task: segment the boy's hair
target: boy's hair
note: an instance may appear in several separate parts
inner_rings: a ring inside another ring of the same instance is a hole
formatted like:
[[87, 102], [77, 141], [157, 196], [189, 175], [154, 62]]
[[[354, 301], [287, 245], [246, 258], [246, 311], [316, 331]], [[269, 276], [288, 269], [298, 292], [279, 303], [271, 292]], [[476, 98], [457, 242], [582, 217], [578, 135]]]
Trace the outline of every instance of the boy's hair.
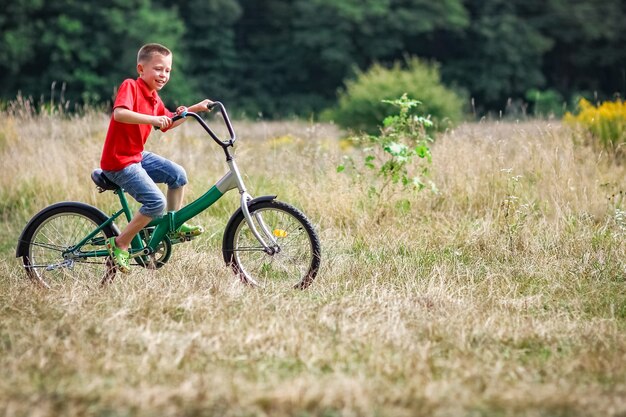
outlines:
[[173, 54], [168, 48], [160, 44], [156, 43], [149, 43], [142, 46], [138, 52], [137, 59], [137, 63], [140, 63], [148, 61], [152, 58], [152, 56], [156, 54], [160, 54], [166, 56]]

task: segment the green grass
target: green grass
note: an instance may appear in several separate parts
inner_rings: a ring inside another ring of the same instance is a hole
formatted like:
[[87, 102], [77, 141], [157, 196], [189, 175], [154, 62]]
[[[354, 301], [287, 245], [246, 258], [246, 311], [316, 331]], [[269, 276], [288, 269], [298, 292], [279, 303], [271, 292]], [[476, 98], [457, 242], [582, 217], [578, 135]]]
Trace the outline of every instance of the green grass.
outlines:
[[[546, 122], [468, 124], [444, 134], [433, 146], [432, 178], [441, 193], [392, 194], [378, 207], [366, 192], [373, 180], [335, 173], [345, 151], [339, 148], [339, 133], [330, 126], [292, 123], [234, 123], [241, 139], [236, 156], [253, 195], [278, 194], [280, 199], [298, 206], [313, 220], [322, 238], [323, 262], [319, 277], [306, 292], [253, 290], [239, 284], [223, 264], [220, 251], [223, 228], [237, 204], [236, 193], [226, 197], [197, 219], [207, 230], [200, 239], [176, 247], [169, 264], [157, 271], [137, 269], [102, 290], [70, 282], [48, 292], [29, 283], [14, 256], [16, 240], [27, 220], [44, 206], [63, 200], [83, 201], [111, 212], [116, 205], [113, 195], [96, 193], [88, 174], [98, 164], [107, 118], [95, 113], [72, 120], [50, 117], [19, 117], [0, 113], [0, 165], [4, 167], [0, 189], [0, 414], [10, 416], [213, 416], [457, 416], [617, 416], [626, 414], [626, 251], [620, 203], [606, 198], [622, 188], [625, 169], [574, 144], [566, 127]], [[199, 196], [224, 173], [223, 156], [191, 122], [175, 131], [149, 139], [149, 148], [181, 163], [190, 175], [188, 198]]]

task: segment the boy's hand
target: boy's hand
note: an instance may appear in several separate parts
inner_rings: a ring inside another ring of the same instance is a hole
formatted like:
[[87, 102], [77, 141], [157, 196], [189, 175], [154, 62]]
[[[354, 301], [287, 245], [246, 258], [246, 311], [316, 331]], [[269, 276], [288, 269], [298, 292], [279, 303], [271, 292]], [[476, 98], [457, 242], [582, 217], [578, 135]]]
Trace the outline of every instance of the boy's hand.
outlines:
[[206, 99], [199, 103], [204, 110], [202, 111], [207, 111], [209, 110], [209, 106], [213, 104], [213, 101], [208, 99]]
[[152, 125], [153, 125], [161, 129], [165, 129], [169, 128], [172, 124], [172, 119], [166, 116], [154, 116], [153, 119]]
[[190, 107], [189, 110], [195, 112], [195, 113], [207, 111], [209, 105], [213, 104], [213, 101], [209, 100], [210, 99], [206, 99]]

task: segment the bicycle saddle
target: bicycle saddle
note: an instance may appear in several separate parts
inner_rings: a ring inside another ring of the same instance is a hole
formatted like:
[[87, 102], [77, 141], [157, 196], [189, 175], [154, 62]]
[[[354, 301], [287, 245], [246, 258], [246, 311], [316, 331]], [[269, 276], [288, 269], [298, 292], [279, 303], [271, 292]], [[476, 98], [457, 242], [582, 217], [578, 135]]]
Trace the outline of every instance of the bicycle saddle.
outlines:
[[104, 174], [101, 169], [95, 169], [91, 174], [91, 178], [98, 188], [99, 192], [103, 192], [107, 190], [115, 190], [119, 188], [118, 185], [109, 180]]

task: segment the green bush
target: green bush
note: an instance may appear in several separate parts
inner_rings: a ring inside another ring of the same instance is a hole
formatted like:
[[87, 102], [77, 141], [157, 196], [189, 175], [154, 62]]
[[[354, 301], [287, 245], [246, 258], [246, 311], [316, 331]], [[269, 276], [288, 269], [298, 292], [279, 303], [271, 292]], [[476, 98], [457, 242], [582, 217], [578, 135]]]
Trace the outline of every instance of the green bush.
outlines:
[[559, 118], [563, 116], [566, 110], [566, 102], [560, 93], [554, 89], [550, 89], [542, 91], [537, 89], [531, 89], [526, 92], [526, 100], [532, 104], [532, 115], [539, 117], [549, 117], [551, 116]]
[[438, 65], [425, 63], [416, 58], [406, 59], [405, 66], [397, 61], [390, 69], [379, 64], [375, 64], [365, 72], [359, 72], [354, 80], [345, 81], [345, 90], [340, 92], [338, 106], [326, 114], [341, 127], [374, 134], [378, 132], [379, 128], [378, 123], [393, 113], [394, 109], [382, 101], [396, 99], [406, 94], [410, 97], [423, 103], [419, 109], [420, 114], [430, 117], [436, 129], [441, 130], [462, 119], [463, 100], [458, 94], [442, 85]]

